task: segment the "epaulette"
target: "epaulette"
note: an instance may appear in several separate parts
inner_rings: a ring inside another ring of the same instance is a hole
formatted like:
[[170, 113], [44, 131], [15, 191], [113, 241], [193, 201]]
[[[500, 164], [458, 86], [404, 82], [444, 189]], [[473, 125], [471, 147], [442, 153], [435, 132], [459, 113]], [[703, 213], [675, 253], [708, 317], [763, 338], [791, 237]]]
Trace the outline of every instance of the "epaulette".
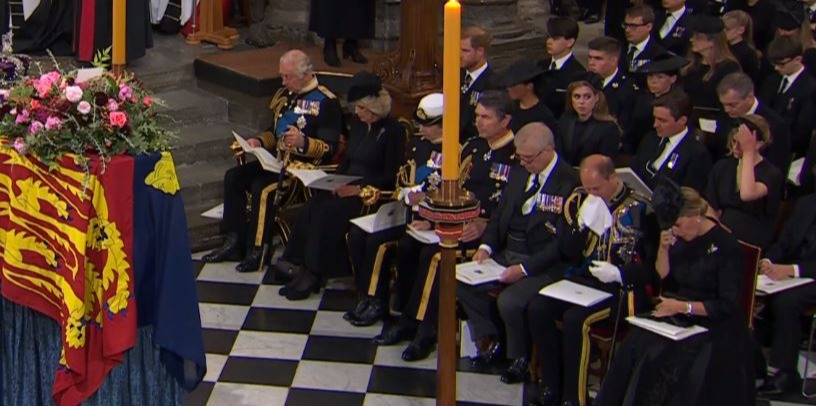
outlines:
[[633, 189], [632, 189], [628, 197], [627, 198], [637, 201], [644, 204], [649, 207], [651, 206], [651, 198], [648, 196]]
[[322, 85], [318, 85], [317, 89], [323, 93], [330, 99], [336, 99], [336, 95], [332, 92], [326, 87]]

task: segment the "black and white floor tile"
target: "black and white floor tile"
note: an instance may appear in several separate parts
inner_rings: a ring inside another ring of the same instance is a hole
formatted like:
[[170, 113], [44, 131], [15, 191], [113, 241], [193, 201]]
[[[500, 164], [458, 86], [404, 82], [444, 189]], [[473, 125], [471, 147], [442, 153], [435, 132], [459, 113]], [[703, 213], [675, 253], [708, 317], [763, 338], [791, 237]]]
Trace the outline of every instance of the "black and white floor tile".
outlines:
[[[382, 328], [381, 324], [364, 328], [354, 327], [342, 319], [342, 314], [353, 306], [356, 298], [349, 281], [332, 281], [321, 293], [303, 301], [291, 302], [277, 293], [280, 286], [269, 283], [262, 272], [241, 274], [234, 271], [234, 263], [204, 264], [196, 260], [198, 271], [198, 291], [208, 369], [203, 383], [186, 397], [186, 406], [312, 406], [316, 405], [351, 406], [435, 406], [436, 368], [436, 353], [426, 360], [414, 363], [404, 362], [400, 357], [405, 344], [389, 347], [378, 347], [370, 341]], [[525, 391], [522, 385], [506, 385], [500, 382], [497, 375], [472, 372], [465, 363], [460, 363], [457, 379], [457, 397], [459, 405], [523, 405]], [[816, 404], [798, 396], [770, 402], [761, 400], [757, 405], [784, 405]], [[591, 393], [598, 387], [593, 385]]]

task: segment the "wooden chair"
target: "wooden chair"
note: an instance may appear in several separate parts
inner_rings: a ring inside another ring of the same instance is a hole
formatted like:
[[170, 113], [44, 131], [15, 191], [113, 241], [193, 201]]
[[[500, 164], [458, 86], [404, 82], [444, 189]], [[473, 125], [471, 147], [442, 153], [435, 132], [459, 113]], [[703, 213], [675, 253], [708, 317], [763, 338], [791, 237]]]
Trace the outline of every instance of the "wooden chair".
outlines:
[[741, 294], [742, 298], [742, 307], [745, 314], [747, 324], [749, 329], [753, 329], [753, 311], [756, 300], [756, 282], [759, 272], [759, 267], [761, 256], [761, 249], [751, 244], [740, 241], [739, 242], [743, 252], [744, 263], [743, 278], [744, 282]]

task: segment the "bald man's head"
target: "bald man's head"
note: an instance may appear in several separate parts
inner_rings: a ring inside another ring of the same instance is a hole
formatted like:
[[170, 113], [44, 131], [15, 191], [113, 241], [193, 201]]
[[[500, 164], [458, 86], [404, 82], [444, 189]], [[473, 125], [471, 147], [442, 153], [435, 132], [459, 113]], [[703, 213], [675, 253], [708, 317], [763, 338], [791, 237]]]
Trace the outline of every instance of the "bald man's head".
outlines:
[[279, 64], [279, 72], [281, 76], [283, 84], [290, 92], [300, 93], [313, 78], [313, 66], [308, 56], [302, 51], [298, 49], [293, 49], [283, 54], [280, 59]]
[[581, 162], [580, 169], [580, 174], [581, 184], [587, 192], [601, 198], [607, 202], [610, 202], [620, 186], [620, 180], [615, 172], [614, 163], [611, 158], [603, 155], [596, 154], [588, 156]]

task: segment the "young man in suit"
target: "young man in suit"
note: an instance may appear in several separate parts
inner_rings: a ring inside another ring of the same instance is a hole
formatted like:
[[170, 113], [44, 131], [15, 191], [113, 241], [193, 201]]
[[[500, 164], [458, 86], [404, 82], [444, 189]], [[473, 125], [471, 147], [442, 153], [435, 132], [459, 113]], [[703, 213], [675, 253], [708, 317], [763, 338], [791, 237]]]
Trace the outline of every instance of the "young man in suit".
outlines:
[[[771, 394], [794, 393], [801, 387], [801, 379], [797, 370], [799, 350], [803, 336], [801, 320], [804, 310], [816, 305], [816, 284], [811, 283], [770, 295], [771, 335], [771, 349], [769, 365], [777, 370], [773, 376], [768, 377], [763, 385], [757, 390], [761, 394]], [[770, 247], [760, 265], [760, 272], [774, 280], [779, 280], [794, 277], [816, 278], [816, 236], [816, 213], [813, 209], [816, 205], [816, 194], [810, 194], [800, 199], [792, 215], [787, 222], [778, 242]]]
[[461, 85], [460, 110], [460, 143], [463, 144], [469, 140], [477, 137], [478, 133], [475, 126], [475, 109], [479, 98], [483, 91], [493, 89], [493, 72], [488, 61], [488, 53], [492, 40], [491, 34], [482, 28], [473, 26], [464, 29], [461, 42], [461, 67], [460, 81]]
[[[807, 70], [803, 63], [803, 52], [802, 45], [797, 39], [788, 37], [781, 37], [772, 41], [767, 52], [768, 59], [773, 65], [776, 73], [766, 79], [761, 93], [763, 100], [787, 122], [790, 129], [792, 150], [796, 156], [804, 156], [814, 125], [814, 102], [813, 97], [816, 90], [816, 81]], [[783, 173], [788, 169], [784, 168]]]
[[662, 8], [658, 14], [653, 29], [652, 36], [657, 39], [664, 48], [678, 55], [685, 55], [689, 47], [690, 32], [686, 26], [687, 21], [692, 11], [686, 4], [686, 0], [662, 0]]
[[640, 144], [631, 166], [636, 173], [650, 188], [654, 188], [659, 175], [667, 177], [682, 186], [690, 187], [701, 193], [705, 190], [711, 166], [711, 158], [707, 150], [695, 137], [688, 124], [692, 109], [690, 100], [687, 95], [681, 92], [672, 92], [653, 101], [654, 133], [647, 135]]
[[636, 87], [631, 79], [619, 68], [620, 48], [620, 41], [610, 37], [598, 37], [588, 42], [588, 70], [598, 75], [603, 81], [602, 85], [609, 111], [616, 119], [625, 132], [631, 128], [631, 123]]
[[[761, 101], [755, 97], [754, 84], [746, 74], [739, 72], [735, 72], [724, 77], [717, 87], [718, 96], [725, 112], [730, 119], [735, 119], [752, 114], [756, 114], [765, 118], [769, 125], [773, 139], [772, 143], [763, 151], [763, 156], [783, 173], [786, 173], [791, 161], [791, 140], [788, 125], [782, 117], [769, 107], [765, 101]], [[728, 152], [727, 139], [730, 132], [734, 129], [736, 124], [731, 120], [720, 120], [717, 124], [717, 130], [713, 140], [707, 144], [714, 159], [717, 160], [726, 156]]]
[[[559, 279], [560, 268], [553, 266], [563, 261], [556, 239], [562, 225], [560, 220], [564, 202], [578, 183], [578, 173], [555, 152], [553, 132], [541, 123], [530, 123], [521, 129], [515, 138], [516, 152], [521, 164], [515, 166], [498, 208], [492, 215], [473, 259], [480, 262], [492, 258], [506, 268], [497, 282], [476, 285], [458, 284], [457, 295], [469, 319], [468, 326], [475, 341], [489, 341], [493, 344], [472, 361], [478, 367], [496, 361], [503, 352], [499, 340], [502, 321], [507, 337], [507, 355], [512, 361], [511, 367], [500, 377], [502, 381], [509, 384], [526, 381], [529, 375], [529, 332], [525, 325], [525, 309], [528, 302], [543, 287]], [[494, 302], [488, 294], [499, 289], [498, 307], [502, 320], [494, 319]]]
[[545, 70], [540, 86], [540, 96], [556, 117], [560, 117], [564, 110], [566, 93], [566, 89], [570, 82], [581, 72], [585, 72], [585, 68], [573, 55], [572, 51], [578, 37], [579, 29], [577, 22], [571, 18], [563, 17], [554, 17], [547, 20], [547, 27], [548, 37], [546, 41], [547, 53], [551, 56], [539, 62], [539, 66]]
[[645, 5], [638, 5], [627, 10], [623, 25], [627, 44], [621, 50], [620, 66], [622, 70], [635, 80], [635, 83], [640, 87], [645, 87], [645, 75], [641, 74], [637, 72], [640, 67], [650, 62], [653, 58], [666, 52], [666, 51], [651, 35], [654, 26], [655, 16], [653, 9]]

